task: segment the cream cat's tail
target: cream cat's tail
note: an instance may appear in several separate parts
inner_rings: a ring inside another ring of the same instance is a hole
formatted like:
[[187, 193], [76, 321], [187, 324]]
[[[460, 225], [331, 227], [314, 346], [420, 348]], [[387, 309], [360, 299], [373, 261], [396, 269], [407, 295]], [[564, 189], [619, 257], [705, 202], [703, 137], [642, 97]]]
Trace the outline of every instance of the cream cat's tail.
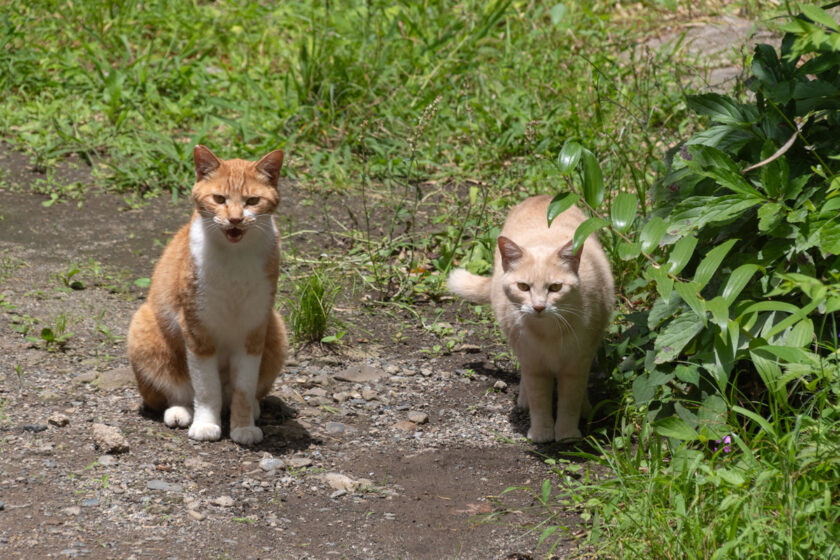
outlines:
[[469, 272], [466, 269], [460, 268], [452, 271], [448, 277], [447, 282], [448, 289], [455, 294], [463, 298], [476, 303], [489, 303], [491, 299], [491, 277], [480, 276]]

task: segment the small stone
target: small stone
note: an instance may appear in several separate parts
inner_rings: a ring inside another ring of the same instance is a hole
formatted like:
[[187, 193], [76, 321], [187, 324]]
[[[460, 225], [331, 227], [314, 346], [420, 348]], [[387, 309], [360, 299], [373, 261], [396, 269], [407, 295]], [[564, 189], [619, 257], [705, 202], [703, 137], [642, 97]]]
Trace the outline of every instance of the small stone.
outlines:
[[325, 482], [332, 488], [336, 490], [342, 490], [346, 492], [352, 492], [358, 489], [364, 489], [372, 486], [372, 481], [365, 479], [355, 479], [343, 474], [334, 472], [330, 472], [321, 476], [321, 479]]
[[330, 499], [335, 499], [343, 496], [347, 494], [346, 490], [340, 489], [342, 490], [337, 490], [331, 494], [330, 495]]
[[63, 397], [56, 392], [49, 389], [47, 389], [39, 393], [39, 397], [42, 401], [49, 402], [54, 402], [59, 400]]
[[108, 467], [117, 464], [117, 460], [114, 456], [110, 455], [104, 455], [99, 457], [97, 461], [100, 466]]
[[396, 514], [388, 512], [387, 512], [383, 514], [383, 517], [387, 520], [395, 520], [396, 518]]
[[229, 496], [221, 496], [210, 501], [211, 504], [226, 508], [234, 506], [234, 500]]
[[366, 401], [368, 401], [373, 400], [378, 398], [378, 393], [375, 391], [371, 389], [363, 389], [361, 393], [362, 398]]
[[131, 368], [124, 367], [111, 370], [104, 373], [100, 376], [98, 386], [102, 390], [107, 391], [111, 391], [127, 387], [136, 385], [136, 378]]
[[338, 403], [342, 403], [346, 401], [350, 398], [350, 395], [346, 392], [336, 392], [338, 393], [334, 393], [332, 397], [334, 401]]
[[416, 424], [420, 425], [428, 423], [430, 417], [426, 413], [418, 411], [409, 411], [408, 414], [408, 420]]
[[202, 470], [207, 468], [211, 466], [209, 463], [197, 457], [190, 457], [184, 460], [184, 466], [189, 469], [196, 470]]
[[417, 427], [416, 423], [409, 421], [403, 420], [399, 421], [392, 426], [399, 431], [411, 432], [415, 431]]
[[355, 383], [365, 383], [380, 380], [388, 375], [384, 370], [363, 364], [357, 364], [347, 368], [341, 372], [337, 373], [334, 378], [339, 381], [343, 381]]
[[94, 382], [98, 377], [98, 373], [94, 370], [93, 370], [80, 374], [72, 378], [71, 382], [75, 384], [90, 383]]
[[61, 512], [69, 516], [76, 516], [81, 514], [81, 508], [78, 506], [73, 506], [62, 509]]
[[91, 498], [83, 500], [81, 505], [84, 507], [93, 507], [99, 505], [99, 500], [95, 498]]
[[320, 387], [314, 387], [307, 390], [304, 394], [304, 396], [317, 397], [324, 397], [327, 395], [327, 391]]
[[259, 461], [259, 466], [262, 470], [267, 472], [279, 470], [284, 468], [285, 464], [283, 460], [273, 457], [265, 457]]
[[205, 515], [197, 511], [193, 510], [188, 510], [188, 516], [193, 519], [197, 521], [201, 521], [205, 519], [206, 517]]
[[48, 423], [55, 426], [60, 427], [64, 427], [70, 424], [70, 420], [65, 414], [55, 413], [48, 418]]
[[37, 433], [47, 430], [47, 426], [42, 424], [28, 424], [22, 426], [22, 430]]
[[456, 352], [473, 353], [479, 353], [482, 349], [477, 345], [464, 343], [456, 346], [452, 350]]
[[0, 511], [3, 511], [5, 507], [5, 505], [1, 500], [0, 502]]
[[341, 435], [354, 431], [351, 427], [339, 422], [327, 422], [324, 424], [324, 428], [327, 433], [334, 436]]
[[312, 465], [313, 463], [312, 459], [305, 457], [293, 457], [288, 460], [288, 465], [294, 468], [304, 468]]
[[508, 387], [507, 383], [501, 380], [499, 380], [494, 383], [493, 388], [502, 392], [506, 391]]
[[118, 428], [98, 423], [94, 423], [92, 427], [94, 442], [98, 449], [108, 454], [117, 454], [124, 453], [129, 451], [129, 445], [126, 439]]
[[171, 492], [183, 492], [183, 486], [179, 484], [175, 483], [169, 483], [165, 481], [157, 479], [155, 479], [147, 482], [146, 486], [148, 490], [153, 490]]

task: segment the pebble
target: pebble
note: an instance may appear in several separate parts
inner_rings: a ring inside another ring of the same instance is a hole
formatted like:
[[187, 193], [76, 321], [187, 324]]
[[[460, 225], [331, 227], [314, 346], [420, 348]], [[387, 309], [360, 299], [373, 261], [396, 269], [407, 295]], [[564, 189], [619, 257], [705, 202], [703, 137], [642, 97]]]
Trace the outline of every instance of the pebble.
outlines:
[[129, 445], [126, 439], [118, 428], [97, 423], [94, 423], [92, 427], [94, 441], [97, 448], [108, 454], [115, 454], [124, 453], [129, 451]]
[[368, 401], [373, 400], [378, 398], [378, 393], [375, 391], [371, 389], [364, 389], [361, 393], [362, 398], [366, 401]]
[[428, 423], [429, 417], [427, 413], [416, 411], [409, 411], [408, 414], [408, 419], [409, 421], [419, 425]]
[[284, 468], [285, 464], [283, 460], [273, 457], [266, 457], [261, 459], [259, 463], [259, 467], [266, 472], [273, 471]]
[[338, 422], [325, 422], [324, 428], [327, 433], [331, 435], [341, 435], [346, 433], [350, 431], [350, 428], [346, 425], [342, 423]]
[[335, 499], [343, 496], [347, 494], [346, 490], [340, 489], [342, 490], [337, 490], [331, 494], [330, 495], [330, 499]]
[[169, 483], [165, 481], [157, 479], [147, 481], [146, 487], [150, 490], [168, 491], [175, 492], [183, 492], [183, 486], [179, 484], [175, 483]]
[[47, 430], [47, 426], [42, 424], [28, 424], [22, 426], [22, 430], [37, 433]]
[[307, 467], [312, 465], [313, 463], [312, 459], [305, 457], [293, 457], [288, 460], [289, 467], [298, 468], [302, 468]]
[[210, 501], [211, 504], [226, 508], [228, 507], [232, 507], [234, 503], [234, 499], [229, 496], [221, 496]]
[[83, 500], [81, 505], [84, 507], [93, 507], [99, 505], [99, 500], [95, 498], [91, 498]]
[[70, 420], [65, 414], [55, 413], [48, 418], [48, 423], [55, 426], [60, 427], [64, 427], [70, 424]]
[[507, 383], [501, 380], [499, 380], [494, 383], [493, 388], [504, 392], [508, 387]]
[[398, 430], [408, 432], [412, 432], [416, 430], [417, 426], [414, 422], [404, 420], [394, 423], [393, 427]]
[[347, 368], [341, 372], [337, 373], [334, 377], [337, 381], [342, 381], [358, 383], [365, 383], [380, 380], [388, 375], [384, 370], [364, 364], [357, 364]]
[[395, 520], [396, 518], [396, 514], [388, 512], [387, 512], [383, 514], [383, 517], [387, 520]]
[[78, 506], [72, 506], [62, 509], [61, 512], [69, 516], [75, 516], [80, 515], [82, 509]]
[[345, 392], [336, 392], [338, 393], [334, 393], [332, 397], [334, 401], [338, 403], [342, 403], [348, 400], [350, 397], [349, 393]]
[[201, 521], [205, 519], [206, 517], [205, 515], [197, 511], [193, 510], [188, 510], [188, 516], [193, 519], [197, 521]]
[[100, 456], [97, 461], [99, 465], [107, 467], [115, 465], [118, 461], [114, 456], [105, 454], [107, 455]]
[[324, 397], [327, 395], [327, 391], [320, 387], [314, 387], [307, 390], [304, 394], [304, 396], [319, 397]]
[[125, 387], [136, 385], [136, 378], [131, 368], [127, 367], [113, 369], [104, 373], [100, 376], [98, 385], [99, 389], [106, 391], [111, 391]]
[[3, 511], [5, 507], [5, 505], [1, 500], [0, 502], [0, 511]]

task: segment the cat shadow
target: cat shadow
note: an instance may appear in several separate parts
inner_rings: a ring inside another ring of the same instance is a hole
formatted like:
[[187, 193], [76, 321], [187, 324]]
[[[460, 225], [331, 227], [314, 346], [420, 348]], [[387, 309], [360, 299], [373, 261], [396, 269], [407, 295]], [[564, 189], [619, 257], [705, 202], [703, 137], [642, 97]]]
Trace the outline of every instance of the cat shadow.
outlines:
[[[295, 409], [289, 406], [278, 397], [271, 394], [261, 401], [261, 412], [260, 419], [255, 423], [263, 430], [264, 438], [254, 449], [270, 452], [274, 455], [280, 455], [305, 450], [312, 444], [322, 443], [318, 439], [313, 437], [303, 426], [296, 421], [297, 413]], [[143, 405], [140, 409], [140, 416], [146, 419], [158, 422], [163, 426], [163, 413]], [[222, 440], [230, 439], [229, 411], [224, 411], [222, 417]], [[177, 428], [166, 428], [174, 430], [181, 430]], [[183, 430], [185, 437], [187, 430]]]

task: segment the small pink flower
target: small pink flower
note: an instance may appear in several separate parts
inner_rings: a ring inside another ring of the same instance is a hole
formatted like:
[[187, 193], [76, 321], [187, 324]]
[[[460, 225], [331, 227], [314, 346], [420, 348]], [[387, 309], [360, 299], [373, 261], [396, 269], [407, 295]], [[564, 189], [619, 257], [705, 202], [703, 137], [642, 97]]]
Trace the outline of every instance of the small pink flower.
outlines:
[[[726, 435], [722, 440], [714, 440], [714, 442], [720, 444], [720, 443], [724, 444], [722, 448], [723, 453], [730, 453], [732, 449], [731, 446], [732, 440], [730, 435]], [[713, 449], [714, 452], [718, 452], [719, 449], [716, 445]]]

